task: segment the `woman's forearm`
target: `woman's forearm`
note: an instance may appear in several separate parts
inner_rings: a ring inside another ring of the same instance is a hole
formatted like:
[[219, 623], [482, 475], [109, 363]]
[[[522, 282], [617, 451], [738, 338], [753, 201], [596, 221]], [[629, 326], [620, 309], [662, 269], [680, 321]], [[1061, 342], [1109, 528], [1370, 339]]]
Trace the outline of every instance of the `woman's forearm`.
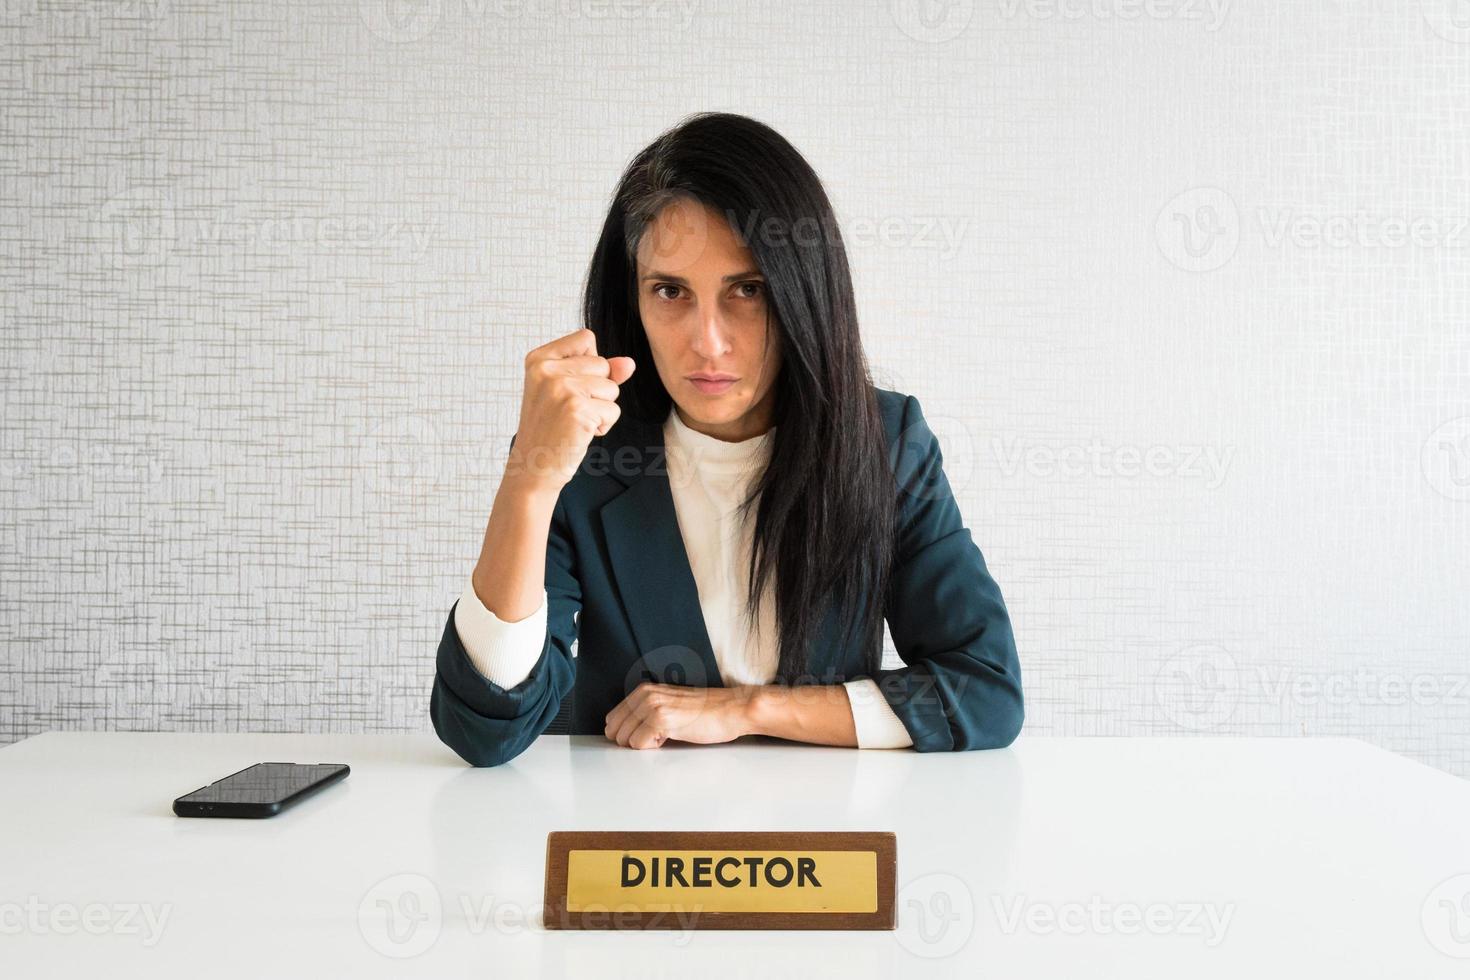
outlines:
[[488, 521], [480, 556], [472, 576], [475, 593], [489, 611], [506, 622], [522, 621], [538, 609], [544, 596], [547, 540], [557, 496], [545, 490], [526, 488], [507, 477], [500, 485]]
[[749, 733], [764, 735], [815, 744], [857, 747], [858, 741], [849, 696], [842, 685], [764, 685], [755, 689], [748, 703], [747, 714]]

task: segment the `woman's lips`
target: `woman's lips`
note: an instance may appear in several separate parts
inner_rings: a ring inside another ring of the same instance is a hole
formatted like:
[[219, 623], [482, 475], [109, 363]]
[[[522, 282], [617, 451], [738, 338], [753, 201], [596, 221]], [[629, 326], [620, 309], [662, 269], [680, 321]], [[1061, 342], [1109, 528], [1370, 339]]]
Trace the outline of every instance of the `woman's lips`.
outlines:
[[708, 395], [717, 395], [723, 393], [733, 386], [737, 379], [719, 380], [709, 380], [697, 378], [690, 378], [689, 381], [701, 392]]

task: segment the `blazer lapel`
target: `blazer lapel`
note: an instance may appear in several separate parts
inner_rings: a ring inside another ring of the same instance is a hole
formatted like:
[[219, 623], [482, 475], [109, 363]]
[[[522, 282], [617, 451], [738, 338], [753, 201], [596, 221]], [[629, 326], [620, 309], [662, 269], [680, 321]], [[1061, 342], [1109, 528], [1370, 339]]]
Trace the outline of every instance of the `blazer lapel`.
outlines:
[[639, 649], [643, 676], [629, 681], [645, 679], [697, 687], [725, 686], [714, 656], [689, 560], [679, 527], [667, 472], [662, 427], [624, 416], [603, 439], [597, 462], [628, 487], [600, 508], [599, 516], [605, 535], [614, 580]]

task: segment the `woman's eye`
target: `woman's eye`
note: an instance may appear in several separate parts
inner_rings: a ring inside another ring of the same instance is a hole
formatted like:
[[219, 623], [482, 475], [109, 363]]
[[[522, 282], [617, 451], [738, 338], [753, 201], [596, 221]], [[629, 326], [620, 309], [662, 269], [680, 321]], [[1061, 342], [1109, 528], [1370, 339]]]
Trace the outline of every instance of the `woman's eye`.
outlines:
[[666, 296], [660, 291], [667, 289], [677, 291], [680, 287], [670, 284], [657, 284], [653, 290], [656, 295], [663, 299], [672, 300], [677, 298], [677, 296]]
[[764, 293], [764, 283], [753, 281], [741, 283], [737, 286], [742, 298], [752, 299], [758, 297]]

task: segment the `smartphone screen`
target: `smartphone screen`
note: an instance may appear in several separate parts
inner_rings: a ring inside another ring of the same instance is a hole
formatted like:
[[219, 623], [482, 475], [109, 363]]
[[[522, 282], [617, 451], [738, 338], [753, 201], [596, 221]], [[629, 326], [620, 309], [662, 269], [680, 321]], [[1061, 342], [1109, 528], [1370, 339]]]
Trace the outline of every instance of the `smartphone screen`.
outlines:
[[179, 798], [175, 803], [175, 813], [192, 815], [221, 814], [247, 811], [274, 812], [310, 791], [332, 783], [346, 775], [348, 766], [340, 764], [260, 763], [235, 773]]

